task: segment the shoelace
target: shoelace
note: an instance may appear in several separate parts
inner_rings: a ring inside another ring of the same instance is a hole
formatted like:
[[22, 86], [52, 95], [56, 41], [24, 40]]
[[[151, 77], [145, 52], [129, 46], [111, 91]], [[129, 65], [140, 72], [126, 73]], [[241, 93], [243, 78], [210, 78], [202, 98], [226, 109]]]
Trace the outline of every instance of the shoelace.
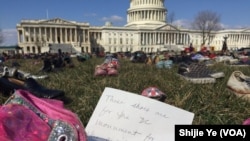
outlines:
[[242, 82], [246, 82], [249, 87], [250, 87], [250, 78], [248, 79], [243, 78], [239, 76], [238, 78], [240, 78], [238, 80]]

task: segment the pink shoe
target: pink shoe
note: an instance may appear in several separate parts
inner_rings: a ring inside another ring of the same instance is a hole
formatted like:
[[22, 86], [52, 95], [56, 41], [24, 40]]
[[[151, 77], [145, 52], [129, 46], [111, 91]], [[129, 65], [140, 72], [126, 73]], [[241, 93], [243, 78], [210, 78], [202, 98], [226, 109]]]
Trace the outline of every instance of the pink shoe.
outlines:
[[107, 75], [112, 76], [118, 75], [118, 73], [117, 69], [113, 68], [107, 68]]
[[95, 68], [95, 70], [94, 75], [97, 76], [106, 76], [107, 75], [107, 71], [106, 68], [101, 65], [97, 65]]

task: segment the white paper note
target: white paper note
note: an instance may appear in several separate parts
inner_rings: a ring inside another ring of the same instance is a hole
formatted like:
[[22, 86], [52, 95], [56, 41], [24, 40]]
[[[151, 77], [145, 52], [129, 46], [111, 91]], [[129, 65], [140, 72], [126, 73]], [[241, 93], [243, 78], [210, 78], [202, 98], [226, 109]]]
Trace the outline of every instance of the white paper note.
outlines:
[[133, 93], [117, 89], [106, 87], [100, 98], [98, 103], [85, 129], [88, 136], [101, 138], [110, 141], [174, 141], [175, 131], [175, 125], [180, 124], [184, 124], [189, 125], [193, 123], [194, 114], [185, 110], [176, 107], [156, 100]]

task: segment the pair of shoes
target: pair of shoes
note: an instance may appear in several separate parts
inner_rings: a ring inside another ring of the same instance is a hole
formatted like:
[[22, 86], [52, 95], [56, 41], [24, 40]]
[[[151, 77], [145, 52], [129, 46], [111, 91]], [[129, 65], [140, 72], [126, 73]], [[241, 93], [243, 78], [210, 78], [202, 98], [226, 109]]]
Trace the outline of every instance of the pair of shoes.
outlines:
[[107, 75], [107, 71], [105, 67], [102, 65], [97, 65], [95, 68], [95, 70], [94, 75], [97, 76], [106, 76]]
[[106, 57], [103, 63], [103, 65], [107, 64], [107, 67], [111, 67], [117, 69], [121, 68], [120, 67], [120, 63], [118, 59], [113, 57], [108, 57], [110, 56]]
[[173, 62], [172, 60], [161, 60], [157, 62], [156, 65], [157, 68], [170, 68], [168, 69], [172, 68]]
[[234, 71], [229, 78], [227, 84], [227, 88], [233, 92], [236, 96], [250, 101], [250, 77], [248, 76], [247, 76], [240, 71]]
[[110, 76], [116, 76], [118, 74], [118, 70], [112, 67], [108, 67], [107, 70], [107, 75]]
[[172, 60], [167, 60], [165, 61], [164, 62], [164, 67], [169, 69], [172, 68], [173, 62]]
[[205, 65], [207, 64], [201, 63], [190, 63], [192, 64], [181, 63], [179, 66], [178, 70], [178, 74], [188, 81], [192, 82], [193, 83], [199, 84], [214, 83], [216, 82], [216, 79], [221, 78], [225, 76], [224, 72], [216, 72], [210, 69]]
[[49, 57], [45, 57], [47, 58], [44, 58], [43, 62], [43, 66], [40, 71], [44, 72], [48, 72], [47, 73], [52, 71], [53, 69], [52, 65], [53, 65], [50, 58]]
[[38, 83], [35, 79], [31, 78], [28, 78], [24, 80], [22, 80], [10, 77], [0, 77], [0, 86], [1, 92], [5, 95], [11, 95], [15, 90], [19, 89], [26, 90], [38, 97], [41, 98], [55, 99], [59, 99], [63, 97], [64, 97], [64, 91], [55, 89], [50, 89], [45, 87]]
[[118, 71], [116, 67], [111, 63], [103, 63], [102, 65], [98, 65], [95, 67], [95, 71], [94, 75], [97, 76], [107, 76], [105, 75], [110, 76], [114, 76], [118, 75]]

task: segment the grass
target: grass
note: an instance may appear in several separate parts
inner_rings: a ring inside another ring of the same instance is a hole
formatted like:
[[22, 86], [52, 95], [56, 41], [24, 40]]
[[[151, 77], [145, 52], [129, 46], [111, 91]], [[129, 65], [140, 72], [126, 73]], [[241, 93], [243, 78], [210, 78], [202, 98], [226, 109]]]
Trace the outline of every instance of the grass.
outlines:
[[[178, 66], [177, 65], [170, 69], [158, 69], [153, 66], [149, 66], [144, 64], [138, 64], [132, 63], [128, 60], [124, 59], [120, 59], [121, 67], [118, 76], [112, 77], [96, 77], [93, 75], [95, 66], [104, 62], [103, 58], [93, 58], [84, 62], [78, 62], [77, 60], [73, 59], [75, 66], [74, 68], [64, 68], [63, 71], [49, 73], [49, 79], [41, 80], [36, 80], [41, 84], [49, 88], [59, 89], [64, 90], [66, 94], [72, 101], [71, 103], [65, 105], [65, 107], [76, 113], [80, 118], [84, 125], [86, 126], [105, 87], [111, 87], [135, 93], [140, 94], [144, 88], [151, 86], [156, 86], [167, 95], [165, 103], [175, 106], [194, 113], [195, 114], [193, 122], [194, 125], [198, 125], [205, 124], [209, 125], [216, 124], [231, 124], [229, 125], [240, 124], [246, 119], [250, 117], [250, 102], [238, 98], [226, 88], [226, 84], [231, 73], [236, 70], [241, 70], [245, 75], [250, 75], [249, 67], [232, 67], [221, 64], [216, 64], [211, 68], [218, 71], [222, 71], [225, 73], [225, 77], [217, 80], [215, 84], [192, 84], [182, 79], [176, 74]], [[43, 64], [33, 65], [34, 60], [26, 59], [28, 60], [17, 60], [21, 65], [20, 69], [27, 72], [31, 72], [32, 74], [36, 74]], [[8, 98], [0, 95], [0, 102], [3, 103]], [[9, 61], [5, 64], [8, 65]]]

